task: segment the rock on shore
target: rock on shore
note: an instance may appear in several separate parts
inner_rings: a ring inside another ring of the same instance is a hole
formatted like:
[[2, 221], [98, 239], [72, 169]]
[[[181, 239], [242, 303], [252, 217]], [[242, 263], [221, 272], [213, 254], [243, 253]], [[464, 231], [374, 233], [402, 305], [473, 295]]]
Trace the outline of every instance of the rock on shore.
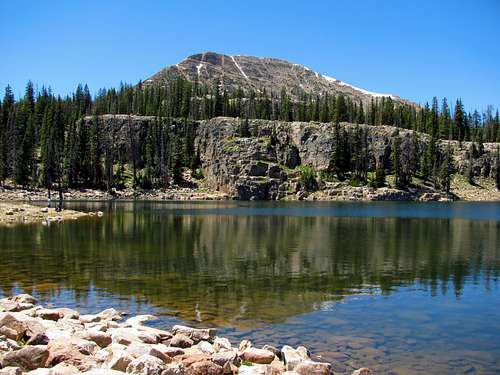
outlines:
[[[8, 224], [19, 223], [34, 223], [36, 222], [46, 224], [53, 222], [61, 222], [65, 220], [72, 220], [89, 215], [88, 213], [72, 210], [63, 210], [58, 212], [53, 208], [41, 207], [28, 204], [0, 202], [0, 223]], [[102, 216], [102, 213], [91, 213], [98, 216]]]
[[[0, 374], [58, 375], [81, 374], [93, 375], [108, 374], [173, 375], [216, 375], [235, 374], [258, 375], [332, 375], [332, 364], [312, 361], [307, 348], [284, 346], [281, 350], [268, 345], [261, 348], [254, 347], [250, 341], [244, 340], [237, 346], [233, 346], [228, 339], [218, 336], [215, 329], [200, 329], [177, 325], [168, 331], [146, 326], [145, 322], [156, 318], [149, 315], [139, 315], [123, 321], [120, 313], [111, 308], [94, 315], [80, 315], [78, 311], [66, 308], [43, 308], [31, 295], [23, 294], [0, 300]], [[373, 372], [365, 367], [355, 371], [353, 375], [368, 375]]]

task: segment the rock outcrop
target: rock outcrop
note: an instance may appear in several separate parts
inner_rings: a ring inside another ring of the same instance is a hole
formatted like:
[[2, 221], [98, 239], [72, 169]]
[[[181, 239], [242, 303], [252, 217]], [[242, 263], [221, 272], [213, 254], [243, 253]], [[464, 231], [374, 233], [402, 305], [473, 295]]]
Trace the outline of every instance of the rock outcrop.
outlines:
[[[195, 147], [199, 152], [205, 179], [205, 187], [231, 199], [250, 200], [300, 199], [351, 200], [448, 200], [454, 197], [429, 187], [414, 189], [400, 190], [387, 188], [375, 189], [364, 187], [356, 188], [346, 183], [331, 183], [319, 177], [324, 172], [328, 170], [332, 159], [334, 123], [290, 122], [259, 120], [249, 120], [250, 137], [241, 137], [239, 131], [242, 119], [220, 117], [209, 120], [194, 121]], [[374, 171], [379, 164], [389, 171], [392, 167], [391, 150], [395, 135], [400, 135], [402, 155], [406, 158], [420, 159], [429, 141], [429, 136], [414, 131], [387, 126], [375, 126], [340, 123], [341, 128], [351, 137], [358, 130], [362, 132], [367, 145], [366, 150], [369, 170]], [[156, 118], [148, 116], [104, 115], [100, 121], [103, 133], [102, 145], [106, 148], [106, 142], [113, 142], [116, 148], [128, 148], [132, 137], [135, 144], [144, 144], [148, 128]], [[453, 168], [455, 172], [465, 174], [471, 159], [473, 176], [492, 177], [496, 170], [495, 156], [497, 144], [484, 144], [484, 152], [469, 159], [470, 142], [461, 143], [444, 141], [437, 144], [437, 158], [441, 158], [449, 144], [453, 157]], [[300, 184], [300, 165], [310, 165], [317, 174], [316, 194], [312, 194]], [[181, 132], [185, 121], [171, 119], [168, 126]], [[93, 119], [87, 118], [89, 124]]]

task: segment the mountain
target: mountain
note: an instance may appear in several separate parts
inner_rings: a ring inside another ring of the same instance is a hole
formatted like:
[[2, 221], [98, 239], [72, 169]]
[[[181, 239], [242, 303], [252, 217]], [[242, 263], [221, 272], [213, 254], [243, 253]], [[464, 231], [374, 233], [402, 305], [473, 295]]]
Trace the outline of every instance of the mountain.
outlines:
[[144, 81], [144, 85], [164, 85], [171, 79], [180, 75], [191, 81], [197, 81], [211, 87], [219, 85], [230, 92], [239, 88], [258, 90], [265, 89], [268, 93], [273, 92], [277, 94], [284, 88], [293, 98], [298, 99], [303, 92], [315, 95], [321, 95], [325, 93], [337, 95], [342, 94], [355, 100], [367, 103], [373, 98], [390, 97], [397, 102], [410, 103], [394, 95], [373, 92], [361, 89], [339, 80], [316, 72], [302, 65], [291, 63], [281, 59], [236, 55], [227, 55], [210, 52], [206, 52], [190, 56], [176, 65], [166, 67], [148, 79]]

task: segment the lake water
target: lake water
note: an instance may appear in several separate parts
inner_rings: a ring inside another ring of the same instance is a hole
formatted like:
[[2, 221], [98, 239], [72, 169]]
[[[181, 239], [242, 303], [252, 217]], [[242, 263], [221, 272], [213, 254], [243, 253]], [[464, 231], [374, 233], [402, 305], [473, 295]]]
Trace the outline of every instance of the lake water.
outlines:
[[73, 307], [85, 312], [95, 312], [111, 306], [132, 313], [153, 313], [160, 317], [153, 325], [167, 328], [179, 322], [191, 325], [216, 327], [235, 344], [244, 338], [250, 338], [255, 344], [304, 345], [318, 358], [334, 362], [335, 373], [349, 373], [353, 368], [368, 366], [383, 374], [442, 374], [449, 373], [500, 374], [500, 203], [305, 203], [193, 202], [75, 203], [66, 205], [71, 208], [105, 211], [104, 218], [91, 217], [61, 224], [0, 227], [0, 295], [24, 291], [39, 297], [43, 303]]

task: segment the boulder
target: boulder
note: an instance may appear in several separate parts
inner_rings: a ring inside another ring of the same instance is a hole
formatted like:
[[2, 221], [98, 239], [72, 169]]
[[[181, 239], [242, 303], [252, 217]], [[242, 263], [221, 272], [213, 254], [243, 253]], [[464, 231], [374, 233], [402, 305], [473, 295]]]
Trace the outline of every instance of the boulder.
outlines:
[[136, 316], [135, 316], [126, 320], [125, 322], [127, 325], [134, 326], [142, 326], [145, 322], [150, 321], [157, 319], [158, 318], [152, 315], [138, 315]]
[[213, 348], [214, 348], [216, 352], [218, 352], [222, 349], [231, 350], [232, 348], [230, 341], [226, 338], [218, 337], [216, 337], [214, 341]]
[[13, 331], [17, 332], [17, 338], [25, 337], [30, 338], [38, 333], [42, 333], [46, 330], [46, 326], [43, 323], [43, 321], [38, 320], [25, 315], [26, 314], [13, 312], [11, 313], [0, 313], [0, 327], [5, 327]]
[[21, 294], [19, 294], [15, 296], [11, 297], [11, 300], [18, 303], [30, 303], [34, 305], [34, 304], [38, 302], [36, 298], [29, 294], [25, 293]]
[[61, 314], [63, 318], [68, 319], [79, 319], [80, 315], [78, 311], [68, 308], [57, 308], [56, 310]]
[[51, 367], [63, 362], [71, 365], [76, 367], [81, 370], [86, 370], [90, 368], [92, 364], [88, 357], [80, 352], [80, 348], [75, 345], [71, 340], [59, 339], [55, 340], [51, 340], [47, 346], [49, 353], [48, 357], [46, 361], [46, 366]]
[[217, 364], [223, 367], [228, 363], [238, 366], [241, 364], [241, 360], [238, 356], [236, 351], [229, 351], [224, 350], [219, 352], [212, 355], [212, 361]]
[[177, 333], [170, 341], [170, 345], [174, 347], [185, 348], [192, 347], [190, 346], [194, 345], [194, 341], [192, 340], [187, 336], [181, 333]]
[[206, 341], [200, 341], [197, 345], [197, 346], [203, 353], [207, 354], [211, 354], [215, 353], [215, 350], [212, 344]]
[[120, 313], [116, 310], [113, 308], [108, 308], [110, 309], [106, 309], [96, 315], [102, 320], [112, 320], [114, 321], [119, 320], [122, 318]]
[[27, 340], [26, 344], [29, 345], [47, 345], [50, 339], [49, 339], [45, 333], [37, 333]]
[[126, 372], [131, 374], [150, 375], [162, 375], [166, 367], [163, 361], [156, 357], [147, 354], [134, 359], [127, 367]]
[[79, 373], [79, 375], [123, 375], [123, 372], [110, 369], [93, 368], [95, 369], [91, 369], [85, 372]]
[[8, 326], [1, 326], [0, 329], [0, 334], [8, 338], [13, 340], [17, 340], [18, 338], [18, 333], [15, 329], [7, 327]]
[[35, 315], [43, 319], [48, 320], [56, 321], [63, 317], [63, 314], [59, 311], [55, 309], [45, 309], [43, 308], [36, 311]]
[[262, 364], [270, 364], [274, 360], [275, 356], [273, 352], [263, 349], [254, 348], [250, 347], [245, 350], [240, 354], [240, 358], [244, 361], [253, 363]]
[[20, 349], [16, 351], [10, 352], [5, 355], [2, 361], [2, 366], [7, 367], [11, 366], [14, 367], [18, 367], [25, 371], [28, 371], [36, 369], [40, 367], [45, 367], [45, 364], [49, 356], [49, 351], [47, 346], [41, 345], [34, 346], [27, 346]]
[[139, 357], [143, 355], [149, 354], [149, 353], [151, 346], [140, 342], [132, 342], [126, 349], [127, 352], [135, 358]]
[[106, 366], [107, 368], [115, 370], [124, 372], [126, 371], [128, 366], [134, 359], [135, 358], [128, 353], [124, 351], [114, 351], [112, 357], [107, 361]]
[[76, 338], [72, 338], [72, 345], [74, 345], [81, 354], [86, 355], [92, 355], [96, 353], [99, 347], [98, 346], [95, 342], [89, 340], [83, 339], [79, 339], [75, 337]]
[[148, 354], [155, 357], [159, 358], [163, 363], [168, 364], [172, 362], [172, 361], [171, 357], [170, 357], [162, 352], [162, 351], [155, 347], [151, 347]]
[[298, 351], [291, 347], [287, 345], [284, 345], [281, 351], [283, 358], [284, 363], [286, 367], [286, 370], [294, 370], [297, 365], [303, 361], [308, 360], [309, 360], [309, 357], [304, 356], [304, 352], [302, 351]]
[[177, 347], [167, 347], [160, 349], [162, 352], [170, 357], [173, 357], [186, 354], [185, 353], [184, 350], [181, 349]]
[[373, 373], [373, 371], [371, 369], [367, 368], [361, 368], [356, 370], [351, 374], [354, 375], [372, 375]]
[[71, 375], [79, 373], [79, 370], [75, 367], [69, 364], [63, 363], [61, 363], [51, 368], [53, 375]]
[[184, 373], [187, 375], [223, 375], [223, 368], [215, 363], [209, 360], [203, 360], [193, 363], [192, 365], [185, 369]]
[[243, 340], [242, 340], [239, 345], [239, 351], [243, 352], [245, 350], [248, 348], [252, 347], [252, 344], [250, 340], [245, 340], [247, 339]]
[[81, 333], [81, 337], [84, 339], [89, 340], [94, 342], [102, 348], [106, 347], [111, 344], [112, 340], [112, 337], [110, 333], [93, 330], [86, 330]]
[[0, 371], [0, 375], [22, 375], [22, 372], [20, 368], [18, 367], [14, 367], [8, 366], [10, 367], [1, 368]]
[[304, 361], [295, 366], [294, 371], [301, 375], [330, 375], [331, 369], [331, 365], [328, 363], [324, 363], [309, 361]]
[[184, 326], [180, 325], [175, 325], [172, 330], [173, 335], [182, 334], [188, 337], [196, 343], [203, 340], [206, 341], [213, 342], [216, 334], [216, 330], [211, 328], [207, 329], [197, 329]]
[[265, 345], [261, 348], [272, 352], [273, 352], [278, 359], [281, 360], [282, 360], [282, 354], [280, 350], [273, 346], [269, 345]]
[[98, 322], [102, 319], [99, 316], [90, 314], [86, 314], [84, 315], [80, 315], [79, 320], [84, 323], [87, 323]]

